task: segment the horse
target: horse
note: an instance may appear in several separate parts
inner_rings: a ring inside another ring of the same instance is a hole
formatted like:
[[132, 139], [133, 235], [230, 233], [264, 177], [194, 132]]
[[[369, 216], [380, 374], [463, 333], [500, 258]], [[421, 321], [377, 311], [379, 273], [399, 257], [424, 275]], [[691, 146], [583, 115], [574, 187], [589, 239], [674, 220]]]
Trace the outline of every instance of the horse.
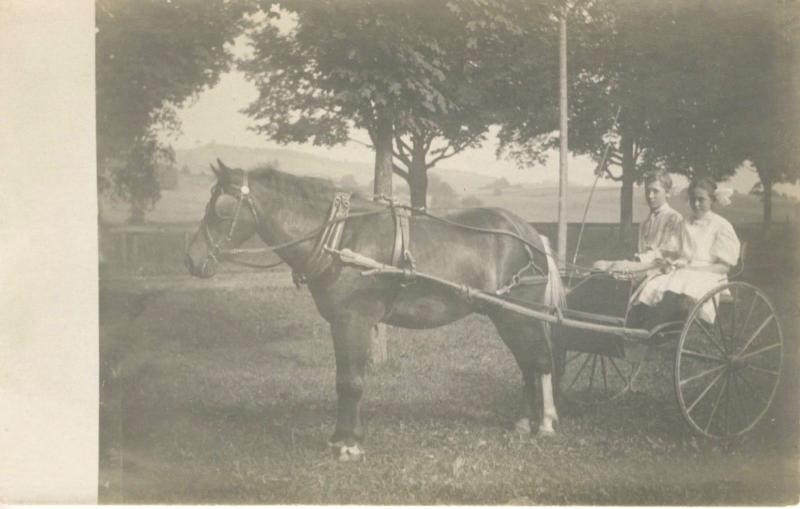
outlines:
[[[553, 396], [553, 355], [548, 325], [504, 309], [481, 305], [465, 295], [427, 281], [364, 273], [363, 267], [352, 265], [329, 250], [320, 251], [320, 236], [329, 231], [321, 225], [341, 225], [335, 240], [340, 252], [346, 250], [388, 266], [397, 261], [392, 249], [399, 235], [392, 207], [353, 195], [348, 215], [332, 220], [331, 205], [339, 191], [329, 180], [291, 175], [266, 166], [248, 171], [230, 168], [217, 159], [218, 167], [210, 166], [217, 177], [201, 223], [186, 249], [185, 264], [191, 274], [204, 279], [213, 276], [225, 255], [257, 234], [296, 274], [307, 275], [306, 283], [319, 313], [329, 324], [334, 347], [336, 371], [337, 417], [329, 445], [338, 460], [359, 460], [364, 454], [360, 402], [364, 389], [373, 328], [379, 323], [405, 328], [426, 329], [442, 326], [477, 312], [489, 317], [517, 362], [523, 378], [522, 415], [514, 426], [520, 433], [531, 433], [531, 421], [537, 417], [537, 374], [541, 387], [541, 418], [538, 433], [552, 436], [558, 416]], [[438, 218], [418, 211], [408, 214], [404, 262], [411, 261], [414, 268], [484, 292], [496, 292], [504, 287], [507, 298], [553, 306], [564, 299], [560, 275], [544, 238], [519, 216], [499, 208], [469, 208]], [[532, 270], [540, 275], [537, 284], [519, 284], [522, 275]]]

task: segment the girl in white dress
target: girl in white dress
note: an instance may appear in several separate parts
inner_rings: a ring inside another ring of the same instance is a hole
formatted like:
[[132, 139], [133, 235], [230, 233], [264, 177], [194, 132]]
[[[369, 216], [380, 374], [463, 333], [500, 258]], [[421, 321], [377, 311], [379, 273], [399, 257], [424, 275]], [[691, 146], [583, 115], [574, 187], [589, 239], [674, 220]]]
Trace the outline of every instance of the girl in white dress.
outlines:
[[[677, 296], [684, 296], [695, 302], [713, 288], [727, 281], [727, 272], [737, 263], [740, 253], [740, 242], [732, 226], [728, 221], [711, 210], [714, 203], [720, 202], [724, 205], [727, 200], [726, 193], [717, 189], [716, 183], [707, 178], [700, 178], [692, 181], [689, 187], [689, 202], [694, 215], [683, 222], [681, 241], [682, 246], [680, 257], [665, 268], [666, 273], [656, 275], [645, 281], [639, 291], [634, 297], [633, 303], [652, 307], [660, 303], [666, 296], [673, 300]], [[715, 317], [715, 308], [710, 300], [700, 310], [698, 317], [713, 324]]]

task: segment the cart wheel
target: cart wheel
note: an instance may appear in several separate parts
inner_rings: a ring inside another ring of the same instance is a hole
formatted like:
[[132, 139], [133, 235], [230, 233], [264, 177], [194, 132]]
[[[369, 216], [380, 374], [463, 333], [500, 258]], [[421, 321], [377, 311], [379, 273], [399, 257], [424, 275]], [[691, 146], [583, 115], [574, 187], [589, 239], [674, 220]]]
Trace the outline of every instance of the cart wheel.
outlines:
[[566, 400], [581, 405], [588, 405], [604, 403], [620, 397], [629, 391], [641, 368], [641, 363], [628, 361], [622, 358], [609, 356], [601, 354], [572, 351], [567, 351], [564, 359], [563, 370], [560, 379], [561, 393]]
[[[709, 438], [726, 439], [737, 437], [752, 429], [765, 414], [774, 397], [780, 377], [783, 345], [782, 332], [773, 306], [764, 293], [752, 285], [742, 282], [732, 282], [720, 286], [710, 291], [695, 304], [686, 322], [680, 338], [675, 360], [675, 389], [681, 411], [693, 430]], [[705, 314], [704, 307], [715, 311], [716, 317], [713, 324], [702, 318]]]

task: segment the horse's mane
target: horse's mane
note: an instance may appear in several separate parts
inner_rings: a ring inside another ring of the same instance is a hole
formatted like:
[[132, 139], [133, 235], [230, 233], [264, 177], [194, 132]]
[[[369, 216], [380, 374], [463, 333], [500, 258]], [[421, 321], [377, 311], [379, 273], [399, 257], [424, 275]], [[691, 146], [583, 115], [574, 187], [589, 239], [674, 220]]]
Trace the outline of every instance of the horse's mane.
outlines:
[[336, 192], [352, 192], [353, 199], [361, 202], [364, 198], [356, 191], [339, 188], [331, 181], [323, 178], [293, 175], [276, 169], [272, 165], [267, 164], [249, 171], [248, 176], [253, 181], [259, 182], [282, 195], [295, 197], [304, 202], [323, 208], [327, 208]]

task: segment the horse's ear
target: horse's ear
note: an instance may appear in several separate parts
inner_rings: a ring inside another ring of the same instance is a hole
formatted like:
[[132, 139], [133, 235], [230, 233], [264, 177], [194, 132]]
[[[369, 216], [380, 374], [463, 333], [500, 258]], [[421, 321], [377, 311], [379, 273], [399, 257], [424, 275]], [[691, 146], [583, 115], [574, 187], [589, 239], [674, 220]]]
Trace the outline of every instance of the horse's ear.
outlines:
[[215, 159], [217, 160], [218, 166], [221, 172], [226, 173], [230, 172], [231, 169], [224, 164], [219, 158]]
[[214, 175], [219, 179], [221, 175], [220, 171], [216, 168], [210, 163], [209, 165]]

